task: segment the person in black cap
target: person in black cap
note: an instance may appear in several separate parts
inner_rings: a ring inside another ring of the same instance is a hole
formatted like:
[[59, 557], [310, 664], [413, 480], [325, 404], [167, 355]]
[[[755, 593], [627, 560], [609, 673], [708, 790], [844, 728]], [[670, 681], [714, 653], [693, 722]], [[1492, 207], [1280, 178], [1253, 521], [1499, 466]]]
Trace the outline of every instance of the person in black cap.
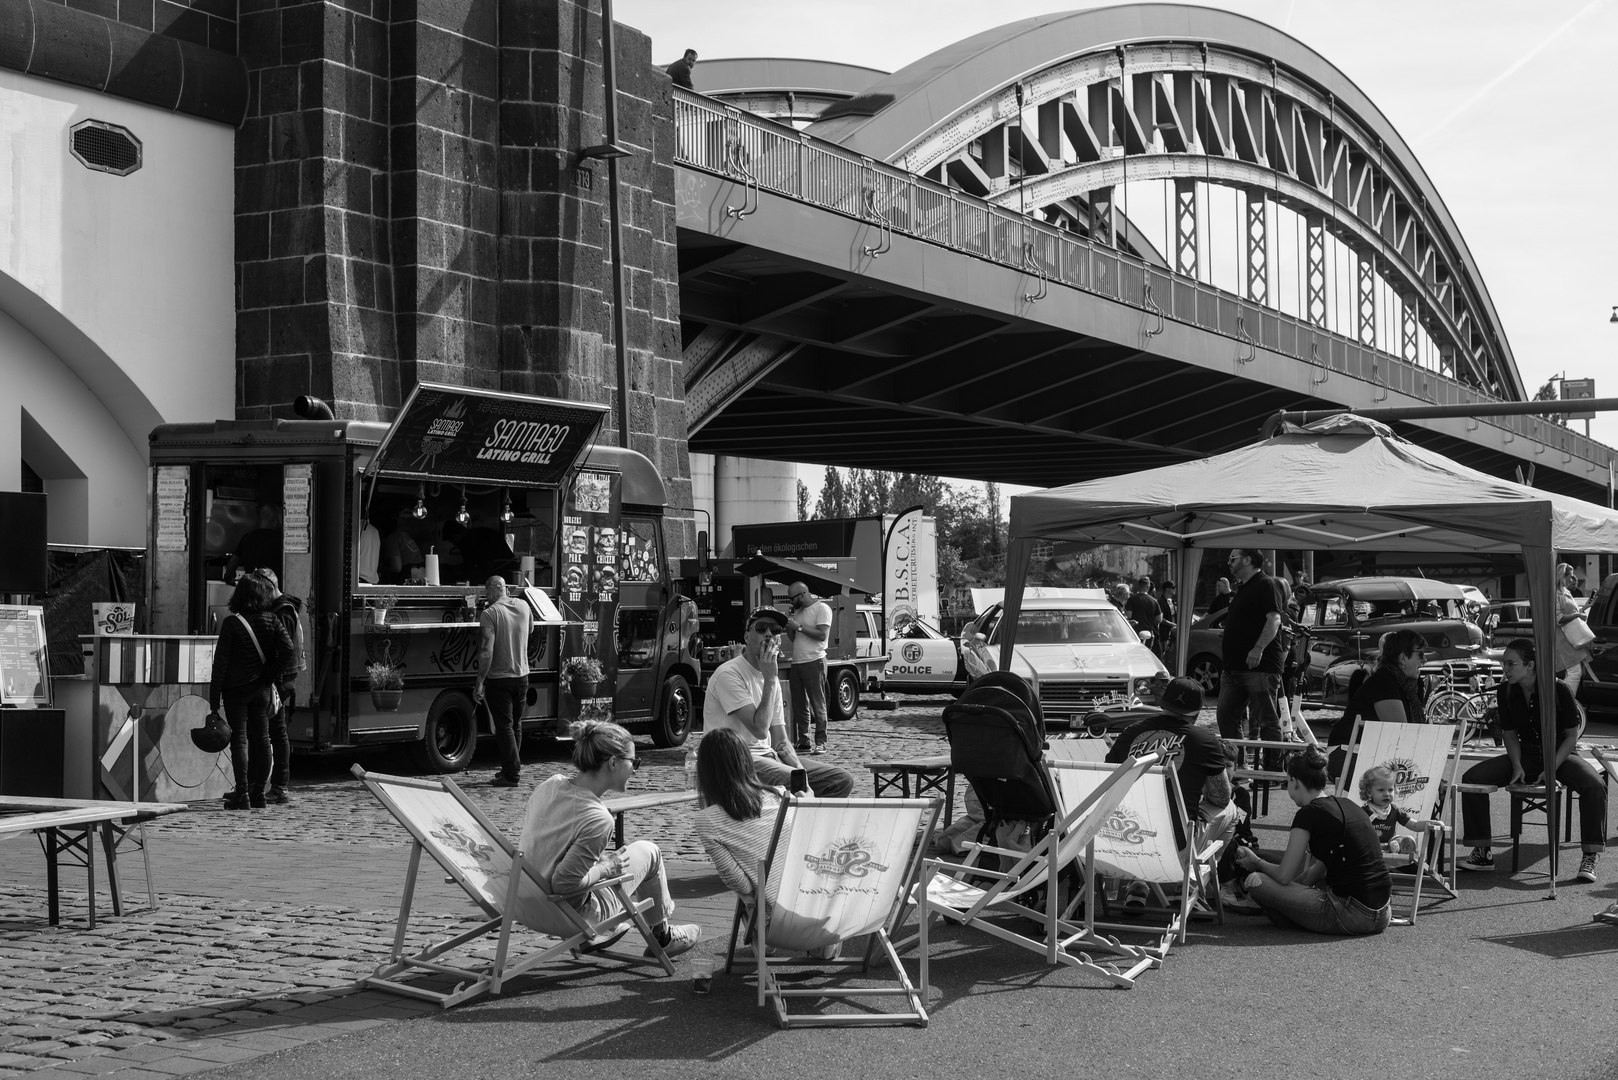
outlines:
[[[1204, 695], [1198, 682], [1184, 677], [1172, 680], [1160, 696], [1159, 714], [1134, 723], [1119, 735], [1106, 757], [1109, 763], [1123, 763], [1128, 757], [1157, 752], [1175, 767], [1188, 814], [1204, 823], [1202, 841], [1205, 845], [1228, 835], [1246, 815], [1233, 801], [1229, 769], [1233, 763], [1216, 731], [1197, 725]], [[1247, 906], [1232, 894], [1226, 894], [1225, 901], [1239, 908]]]
[[772, 607], [760, 607], [748, 615], [743, 654], [720, 665], [710, 677], [704, 704], [704, 731], [731, 729], [749, 746], [758, 778], [768, 786], [788, 788], [793, 770], [804, 768], [812, 793], [817, 797], [844, 798], [853, 790], [854, 776], [844, 769], [818, 762], [801, 763], [786, 732], [779, 679], [778, 642], [788, 623], [785, 615]]

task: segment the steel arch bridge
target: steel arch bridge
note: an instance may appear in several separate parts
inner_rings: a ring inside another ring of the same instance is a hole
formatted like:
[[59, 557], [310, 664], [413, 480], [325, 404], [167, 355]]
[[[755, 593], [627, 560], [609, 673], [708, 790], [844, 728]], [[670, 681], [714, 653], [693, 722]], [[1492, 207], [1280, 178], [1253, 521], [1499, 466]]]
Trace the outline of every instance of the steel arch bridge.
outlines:
[[[1349, 79], [1304, 45], [1254, 20], [1197, 6], [1135, 5], [1029, 18], [958, 42], [891, 75], [800, 61], [732, 61], [697, 78], [713, 97], [677, 94], [681, 283], [691, 448], [1041, 483], [1070, 481], [1214, 453], [1250, 440], [1262, 416], [1278, 408], [1524, 399], [1524, 387], [1479, 270], [1432, 182], [1388, 120]], [[1538, 465], [1541, 485], [1588, 496], [1606, 480], [1611, 450], [1533, 418], [1408, 424], [1404, 433], [1484, 470], [1507, 476], [1524, 461]], [[740, 111], [785, 101], [787, 126]]]

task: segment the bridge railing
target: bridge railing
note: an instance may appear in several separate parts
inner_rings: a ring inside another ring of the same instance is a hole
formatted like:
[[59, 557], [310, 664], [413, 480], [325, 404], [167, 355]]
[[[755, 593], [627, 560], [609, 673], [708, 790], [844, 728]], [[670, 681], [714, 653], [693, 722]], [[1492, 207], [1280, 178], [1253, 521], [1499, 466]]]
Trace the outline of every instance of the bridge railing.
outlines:
[[[1148, 339], [1164, 330], [1164, 319], [1195, 326], [1231, 339], [1237, 364], [1251, 362], [1258, 347], [1314, 365], [1319, 397], [1331, 397], [1324, 385], [1340, 374], [1435, 404], [1470, 404], [1501, 399], [1469, 384], [1270, 307], [964, 193], [703, 96], [675, 88], [676, 161], [683, 165], [872, 224], [875, 230], [870, 250], [879, 254], [895, 233], [1026, 272], [1031, 296], [1042, 296], [1050, 284], [1065, 286], [1124, 303], [1143, 312], [1142, 335]], [[1489, 417], [1479, 421], [1562, 451], [1564, 466], [1577, 455], [1591, 471], [1611, 458], [1609, 449], [1564, 427], [1530, 416]]]

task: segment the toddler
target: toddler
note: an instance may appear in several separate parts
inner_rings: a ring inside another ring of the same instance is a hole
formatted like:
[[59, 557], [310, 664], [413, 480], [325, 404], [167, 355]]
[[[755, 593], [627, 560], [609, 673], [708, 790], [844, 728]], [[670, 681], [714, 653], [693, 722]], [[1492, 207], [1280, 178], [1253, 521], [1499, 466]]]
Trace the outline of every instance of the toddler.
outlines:
[[1393, 803], [1394, 779], [1392, 771], [1385, 766], [1377, 766], [1363, 772], [1360, 782], [1360, 798], [1386, 853], [1415, 855], [1416, 847], [1413, 836], [1396, 834], [1396, 829], [1401, 826], [1413, 832], [1424, 833], [1440, 823], [1431, 820], [1415, 821]]

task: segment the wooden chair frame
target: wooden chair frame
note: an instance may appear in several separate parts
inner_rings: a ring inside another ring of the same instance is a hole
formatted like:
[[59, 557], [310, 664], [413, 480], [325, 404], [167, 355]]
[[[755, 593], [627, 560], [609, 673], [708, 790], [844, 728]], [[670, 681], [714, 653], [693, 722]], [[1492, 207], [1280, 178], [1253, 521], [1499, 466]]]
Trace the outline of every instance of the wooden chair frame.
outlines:
[[[510, 939], [519, 887], [523, 874], [538, 887], [521, 853], [449, 777], [426, 779], [368, 773], [358, 764], [351, 771], [411, 834], [413, 841], [390, 957], [363, 981], [367, 986], [435, 1003], [446, 1009], [486, 993], [498, 996], [504, 983], [536, 967], [570, 954], [575, 958], [604, 957], [637, 966], [659, 965], [666, 975], [674, 975], [674, 967], [654, 937], [643, 915], [651, 900], [636, 901], [626, 893], [627, 875], [602, 882], [593, 891], [610, 893], [620, 906], [616, 914], [594, 923], [560, 895], [549, 894], [542, 897], [547, 910], [571, 931], [549, 944], [515, 960], [510, 955]], [[403, 812], [385, 789], [388, 784], [450, 794], [511, 860], [503, 903], [497, 908], [473, 885], [459, 866], [439, 857], [412, 817]], [[405, 941], [422, 854], [424, 849], [490, 918], [467, 930], [413, 954], [405, 955]], [[457, 965], [444, 960], [449, 953], [489, 934], [498, 935], [492, 960], [466, 960]], [[653, 953], [650, 957], [612, 950], [610, 946], [632, 926], [640, 931]], [[444, 992], [400, 980], [411, 972], [432, 972], [459, 980], [452, 990]], [[606, 947], [591, 947], [590, 942], [604, 942]]]

